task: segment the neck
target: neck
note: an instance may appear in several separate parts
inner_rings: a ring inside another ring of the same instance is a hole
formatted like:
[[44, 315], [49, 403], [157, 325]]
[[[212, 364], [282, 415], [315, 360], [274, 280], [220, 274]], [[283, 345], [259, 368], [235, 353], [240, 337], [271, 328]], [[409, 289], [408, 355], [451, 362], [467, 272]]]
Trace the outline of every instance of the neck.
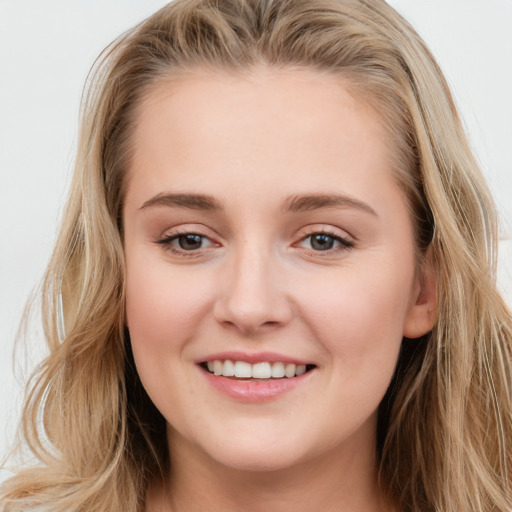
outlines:
[[270, 471], [249, 471], [230, 468], [218, 463], [179, 436], [175, 431], [169, 437], [172, 470], [166, 481], [155, 485], [149, 493], [147, 511], [184, 512], [213, 509], [227, 512], [271, 510], [275, 512], [309, 512], [313, 510], [344, 512], [386, 512], [390, 511], [377, 484], [375, 448], [374, 444], [351, 442], [349, 447], [339, 447], [319, 456], [299, 463], [289, 468]]

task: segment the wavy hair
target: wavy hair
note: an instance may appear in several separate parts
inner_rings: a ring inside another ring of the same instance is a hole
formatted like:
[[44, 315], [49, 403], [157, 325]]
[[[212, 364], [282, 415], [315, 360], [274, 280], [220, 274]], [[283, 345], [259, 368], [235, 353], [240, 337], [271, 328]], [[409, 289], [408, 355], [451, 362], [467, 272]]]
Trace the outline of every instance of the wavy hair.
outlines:
[[164, 421], [147, 396], [136, 373], [124, 324], [123, 196], [124, 174], [131, 157], [133, 129], [141, 101], [156, 83], [200, 68], [242, 73], [262, 64], [271, 69], [301, 67], [339, 75], [352, 94], [376, 108], [396, 149], [396, 173], [414, 220], [419, 265], [428, 256], [438, 280], [438, 321], [431, 333], [417, 340], [404, 340], [395, 375], [379, 411], [378, 444], [381, 485], [401, 512], [457, 511], [508, 512], [512, 509], [512, 316], [496, 289], [497, 220], [494, 205], [471, 151], [444, 77], [425, 44], [411, 26], [383, 0], [175, 0], [114, 42], [102, 55], [89, 79], [83, 102], [75, 171], [60, 233], [45, 277], [42, 293], [43, 318], [49, 354], [34, 373], [29, 384], [20, 431], [37, 463], [4, 483], [1, 493], [2, 510], [94, 511], [142, 511], [148, 481], [168, 468]]

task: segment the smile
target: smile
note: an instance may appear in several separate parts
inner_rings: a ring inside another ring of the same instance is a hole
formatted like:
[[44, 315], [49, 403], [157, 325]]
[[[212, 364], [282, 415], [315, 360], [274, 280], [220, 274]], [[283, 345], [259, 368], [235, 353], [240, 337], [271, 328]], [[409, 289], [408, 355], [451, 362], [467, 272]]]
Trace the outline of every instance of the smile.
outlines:
[[231, 377], [243, 379], [272, 379], [291, 378], [300, 376], [314, 368], [314, 365], [299, 364], [280, 362], [259, 362], [252, 364], [245, 361], [220, 360], [219, 359], [202, 363], [203, 368], [213, 375], [227, 377]]
[[317, 364], [309, 364], [305, 361], [296, 359], [270, 352], [255, 354], [250, 354], [238, 352], [225, 352], [210, 356], [197, 363], [210, 386], [223, 395], [238, 402], [253, 403], [260, 403], [274, 400], [298, 388], [301, 389], [316, 374]]

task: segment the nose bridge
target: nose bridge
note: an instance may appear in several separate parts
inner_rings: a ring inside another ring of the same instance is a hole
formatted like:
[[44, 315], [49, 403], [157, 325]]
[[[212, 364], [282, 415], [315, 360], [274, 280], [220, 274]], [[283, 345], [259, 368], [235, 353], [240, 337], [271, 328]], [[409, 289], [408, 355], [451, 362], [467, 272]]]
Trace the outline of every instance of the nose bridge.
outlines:
[[250, 241], [245, 241], [235, 259], [234, 271], [232, 276], [233, 296], [239, 299], [244, 299], [242, 303], [253, 304], [253, 307], [259, 306], [259, 310], [264, 308], [265, 300], [270, 298], [272, 285], [271, 281], [272, 267], [276, 263], [271, 261], [272, 257], [270, 249]]
[[217, 318], [220, 322], [234, 326], [243, 332], [247, 333], [260, 331], [286, 323], [291, 315], [291, 309], [283, 289], [278, 279], [280, 275], [279, 262], [271, 246], [260, 241], [256, 238], [242, 241], [239, 247], [233, 250], [228, 266], [228, 271], [225, 276], [226, 281], [217, 305]]

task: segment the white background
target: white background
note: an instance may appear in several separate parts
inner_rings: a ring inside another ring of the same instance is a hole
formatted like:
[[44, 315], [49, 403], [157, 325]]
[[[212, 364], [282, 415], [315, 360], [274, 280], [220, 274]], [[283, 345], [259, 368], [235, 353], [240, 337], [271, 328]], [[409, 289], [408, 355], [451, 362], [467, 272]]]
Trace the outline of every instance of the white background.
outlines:
[[[159, 0], [0, 0], [0, 459], [15, 428], [21, 397], [21, 382], [16, 383], [13, 374], [12, 353], [16, 328], [29, 293], [40, 280], [54, 241], [70, 175], [76, 141], [79, 104], [82, 86], [95, 57], [115, 37], [167, 2]], [[470, 134], [472, 143], [491, 185], [502, 215], [500, 261], [500, 282], [508, 301], [512, 304], [512, 160], [510, 149], [512, 142], [512, 0], [392, 0], [392, 4], [416, 27], [438, 59], [448, 78]], [[34, 343], [24, 360], [26, 369], [19, 376], [22, 381], [41, 353], [41, 341], [36, 331]]]

